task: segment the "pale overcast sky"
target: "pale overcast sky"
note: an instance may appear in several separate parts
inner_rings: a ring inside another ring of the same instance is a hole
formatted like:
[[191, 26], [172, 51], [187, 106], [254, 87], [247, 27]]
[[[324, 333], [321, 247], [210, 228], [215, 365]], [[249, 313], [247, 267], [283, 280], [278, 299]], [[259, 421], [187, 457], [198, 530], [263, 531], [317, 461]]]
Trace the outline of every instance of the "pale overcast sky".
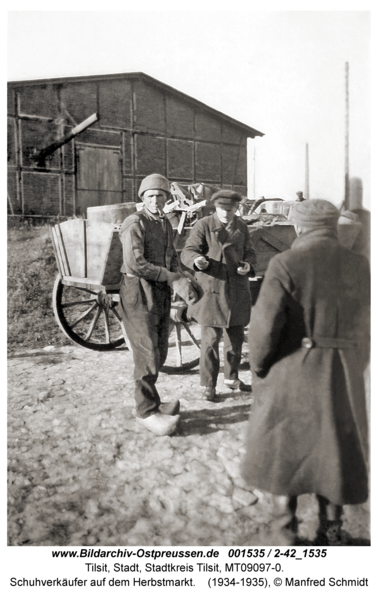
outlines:
[[176, 11], [120, 12], [62, 11], [8, 12], [8, 80], [15, 80], [141, 71], [265, 133], [264, 137], [249, 145], [249, 197], [253, 197], [254, 145], [256, 149], [256, 196], [294, 199], [296, 191], [305, 186], [305, 144], [309, 144], [310, 166], [310, 196], [327, 198], [340, 206], [344, 195], [345, 133], [345, 63], [349, 61], [350, 97], [350, 176], [363, 179], [364, 205], [370, 208], [370, 81], [369, 64], [370, 42], [370, 13], [351, 11], [278, 12], [236, 11]]

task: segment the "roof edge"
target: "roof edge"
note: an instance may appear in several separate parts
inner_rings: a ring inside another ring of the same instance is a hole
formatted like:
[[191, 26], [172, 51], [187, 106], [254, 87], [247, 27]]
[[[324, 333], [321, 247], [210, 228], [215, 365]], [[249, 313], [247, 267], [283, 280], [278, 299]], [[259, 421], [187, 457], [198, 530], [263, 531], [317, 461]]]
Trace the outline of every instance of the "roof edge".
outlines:
[[125, 77], [135, 79], [142, 79], [157, 87], [162, 89], [174, 95], [179, 96], [189, 102], [217, 116], [227, 120], [233, 125], [248, 132], [252, 138], [265, 135], [265, 134], [210, 106], [183, 92], [148, 75], [143, 72], [130, 72], [128, 73], [120, 73], [97, 75], [49, 78], [26, 80], [9, 81], [8, 85], [13, 87], [19, 85], [25, 86], [43, 84], [55, 84], [69, 82], [96, 81], [111, 79], [121, 79]]

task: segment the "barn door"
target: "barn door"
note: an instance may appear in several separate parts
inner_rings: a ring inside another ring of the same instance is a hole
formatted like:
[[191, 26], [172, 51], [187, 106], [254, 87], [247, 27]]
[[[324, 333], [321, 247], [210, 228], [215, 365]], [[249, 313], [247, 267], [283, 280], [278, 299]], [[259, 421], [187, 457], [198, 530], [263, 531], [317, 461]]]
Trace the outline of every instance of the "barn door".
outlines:
[[122, 203], [122, 174], [121, 155], [118, 149], [76, 145], [76, 169], [77, 175], [76, 182], [76, 214], [86, 216], [86, 209], [89, 207]]

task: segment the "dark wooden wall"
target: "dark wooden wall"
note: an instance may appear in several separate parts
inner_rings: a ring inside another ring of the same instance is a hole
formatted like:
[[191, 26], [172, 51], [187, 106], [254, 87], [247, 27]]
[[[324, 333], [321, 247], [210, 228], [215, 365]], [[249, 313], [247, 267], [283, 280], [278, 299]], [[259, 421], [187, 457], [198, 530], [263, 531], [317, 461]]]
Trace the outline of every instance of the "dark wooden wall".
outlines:
[[[232, 188], [245, 195], [247, 191], [247, 133], [208, 111], [143, 79], [112, 78], [95, 80], [37, 84], [8, 84], [8, 212], [29, 215], [65, 215], [82, 214], [89, 205], [136, 201], [138, 188], [143, 177], [153, 172], [163, 173], [171, 181], [186, 183], [202, 182]], [[48, 157], [44, 169], [36, 165], [36, 154], [60, 137], [69, 133], [74, 125], [80, 123], [95, 112], [99, 113], [101, 119]]]

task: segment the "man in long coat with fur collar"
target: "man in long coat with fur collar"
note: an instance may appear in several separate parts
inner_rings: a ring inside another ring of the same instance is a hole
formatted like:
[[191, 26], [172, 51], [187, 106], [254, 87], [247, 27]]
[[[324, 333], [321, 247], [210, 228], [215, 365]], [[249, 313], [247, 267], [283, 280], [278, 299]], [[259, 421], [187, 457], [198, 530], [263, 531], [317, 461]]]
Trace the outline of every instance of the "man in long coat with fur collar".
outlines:
[[332, 540], [340, 543], [342, 505], [365, 503], [368, 495], [367, 443], [368, 439], [363, 372], [369, 361], [369, 267], [367, 259], [341, 246], [337, 238], [338, 209], [331, 203], [320, 199], [294, 204], [288, 217], [295, 225], [298, 236], [290, 249], [274, 257], [269, 264], [257, 303], [252, 310], [249, 337], [254, 396], [248, 429], [246, 454], [242, 470], [244, 478], [255, 487], [286, 498], [286, 507], [289, 518], [288, 526], [294, 533], [297, 526], [295, 514], [298, 495], [313, 493], [318, 496], [320, 521], [318, 535], [323, 544]]

